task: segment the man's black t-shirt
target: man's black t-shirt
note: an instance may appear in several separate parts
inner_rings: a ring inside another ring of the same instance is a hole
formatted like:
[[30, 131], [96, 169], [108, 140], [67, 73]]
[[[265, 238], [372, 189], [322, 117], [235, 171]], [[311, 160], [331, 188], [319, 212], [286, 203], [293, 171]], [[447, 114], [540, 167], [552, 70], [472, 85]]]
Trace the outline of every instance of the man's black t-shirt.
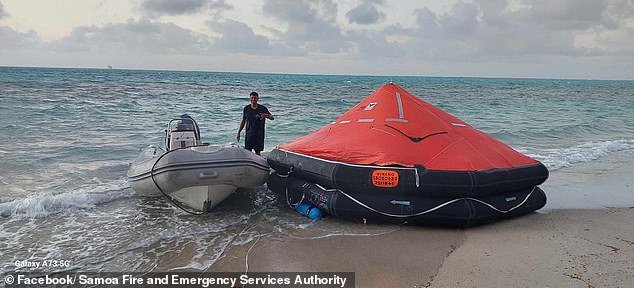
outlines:
[[265, 106], [258, 104], [258, 106], [256, 109], [252, 109], [250, 105], [246, 105], [243, 110], [243, 117], [246, 121], [246, 127], [245, 148], [251, 150], [262, 151], [264, 147], [265, 125], [265, 118], [260, 118], [258, 114], [263, 113], [270, 114], [269, 110]]

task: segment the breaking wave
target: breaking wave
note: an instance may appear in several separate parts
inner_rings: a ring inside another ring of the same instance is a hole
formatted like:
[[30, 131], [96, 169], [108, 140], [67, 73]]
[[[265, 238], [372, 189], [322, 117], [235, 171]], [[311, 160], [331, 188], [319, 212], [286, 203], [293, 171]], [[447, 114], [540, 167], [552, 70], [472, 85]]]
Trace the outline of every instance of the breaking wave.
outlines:
[[577, 163], [589, 162], [615, 153], [627, 150], [634, 149], [634, 140], [614, 140], [612, 141], [588, 142], [575, 146], [567, 148], [550, 149], [546, 149], [538, 151], [523, 151], [520, 149], [521, 152], [540, 161], [547, 166], [550, 171], [566, 167], [570, 167]]
[[123, 183], [101, 185], [101, 187], [90, 189], [83, 189], [73, 192], [67, 192], [56, 194], [36, 194], [30, 195], [25, 198], [19, 198], [9, 202], [0, 203], [0, 216], [7, 217], [22, 217], [33, 218], [44, 217], [53, 214], [93, 209], [96, 205], [113, 201], [117, 199], [131, 197], [134, 193], [129, 189], [125, 189], [127, 186], [127, 182], [123, 181]]

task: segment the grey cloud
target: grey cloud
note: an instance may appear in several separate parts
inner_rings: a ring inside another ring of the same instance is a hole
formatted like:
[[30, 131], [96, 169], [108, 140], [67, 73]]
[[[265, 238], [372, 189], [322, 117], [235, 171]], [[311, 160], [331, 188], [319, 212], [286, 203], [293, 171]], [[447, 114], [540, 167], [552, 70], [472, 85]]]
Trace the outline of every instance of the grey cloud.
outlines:
[[265, 0], [265, 3], [263, 7], [264, 12], [282, 21], [292, 23], [309, 23], [321, 19], [330, 22], [335, 21], [338, 8], [336, 3], [331, 0]]
[[454, 5], [448, 13], [439, 15], [434, 13], [426, 8], [415, 11], [416, 21], [418, 25], [420, 34], [433, 39], [443, 38], [456, 39], [461, 39], [474, 34], [480, 24], [478, 18], [480, 12], [476, 4], [459, 2]]
[[631, 64], [634, 64], [632, 57], [634, 54], [634, 45], [632, 45], [632, 39], [634, 39], [634, 28], [628, 28], [618, 32], [604, 33], [597, 36], [597, 40], [605, 46], [604, 49], [609, 51], [612, 55], [625, 57], [629, 57], [627, 61]]
[[[621, 33], [629, 29], [626, 22], [634, 20], [634, 14], [618, 12], [633, 7], [632, 0], [612, 1], [582, 0], [567, 0], [557, 1], [535, 0], [524, 1], [525, 6], [509, 10], [507, 0], [476, 0], [472, 2], [457, 2], [447, 13], [434, 13], [428, 9], [420, 9], [415, 12], [417, 27], [410, 31], [411, 45], [429, 47], [435, 57], [451, 57], [467, 59], [474, 56], [491, 57], [543, 55], [559, 56], [563, 55], [574, 56], [610, 54], [609, 49], [579, 46], [576, 40], [580, 32], [606, 36], [594, 38], [607, 43], [613, 30], [617, 30]], [[628, 49], [621, 49], [618, 51], [628, 51]]]
[[263, 36], [256, 35], [250, 27], [244, 23], [231, 20], [227, 20], [223, 22], [209, 21], [206, 24], [215, 31], [223, 35], [214, 43], [219, 47], [233, 51], [244, 52], [251, 54], [259, 54], [266, 53], [270, 48], [269, 40]]
[[[586, 0], [567, 0], [555, 1], [533, 0], [524, 3], [529, 4], [528, 7], [514, 11], [501, 11], [497, 8], [484, 4], [488, 1], [477, 1], [483, 15], [495, 15], [495, 17], [483, 17], [485, 21], [479, 22], [481, 52], [486, 54], [535, 55], [567, 55], [572, 56], [609, 54], [610, 52], [606, 50], [601, 51], [598, 47], [591, 48], [578, 46], [575, 41], [577, 36], [581, 33], [594, 33], [598, 35], [616, 29], [623, 29], [627, 26], [622, 24], [633, 18], [632, 13], [628, 16], [617, 16], [610, 12], [614, 6], [632, 0], [618, 1]], [[498, 25], [490, 19], [497, 19], [497, 23], [505, 23], [505, 25]]]
[[507, 0], [486, 0], [482, 1], [476, 1], [477, 5], [479, 6], [482, 13], [482, 21], [489, 25], [498, 27], [503, 28], [510, 23], [508, 22], [513, 20], [505, 17], [505, 11], [508, 6]]
[[10, 15], [4, 10], [4, 7], [1, 1], [0, 3], [0, 19], [4, 18], [8, 16]]
[[440, 32], [440, 27], [437, 15], [427, 8], [415, 10], [414, 14], [416, 18], [416, 22], [418, 27], [419, 33], [429, 38], [435, 38], [439, 30]]
[[403, 44], [388, 41], [387, 37], [389, 36], [400, 35], [401, 28], [397, 27], [391, 27], [382, 31], [374, 31], [370, 30], [356, 31], [351, 32], [348, 36], [355, 44], [358, 53], [362, 56], [374, 58], [378, 57], [389, 58], [399, 58], [405, 56], [408, 52], [406, 48]]
[[302, 50], [288, 45], [282, 41], [275, 41], [264, 36], [255, 34], [251, 27], [244, 23], [232, 20], [227, 20], [223, 21], [207, 21], [206, 24], [213, 30], [222, 35], [211, 43], [218, 53], [241, 53], [251, 55], [286, 56], [302, 56], [307, 53]]
[[32, 48], [40, 44], [40, 40], [36, 32], [32, 30], [25, 33], [17, 31], [12, 28], [5, 26], [0, 26], [0, 50], [20, 49], [27, 48]]
[[[335, 53], [345, 51], [349, 46], [347, 39], [342, 33], [338, 26], [322, 20], [318, 20], [303, 27], [298, 27], [298, 29], [289, 29], [290, 33], [286, 33], [293, 39], [297, 39], [299, 42], [303, 42], [303, 45], [311, 50], [318, 51], [324, 53]], [[300, 47], [302, 44], [298, 43]]]
[[338, 25], [335, 21], [337, 13], [337, 5], [330, 0], [321, 0], [317, 1], [303, 0], [266, 0], [263, 9], [265, 13], [274, 17], [283, 22], [288, 23], [288, 29], [278, 34], [280, 42], [293, 49], [302, 49], [308, 52], [334, 53], [345, 51], [350, 48], [350, 44]]
[[112, 50], [124, 52], [146, 52], [158, 54], [171, 54], [175, 53], [196, 54], [204, 54], [210, 45], [207, 37], [182, 28], [172, 23], [153, 22], [148, 20], [130, 20], [126, 23], [108, 24], [101, 27], [89, 26], [75, 27], [69, 36], [50, 43], [51, 48], [58, 51], [97, 51]]
[[452, 34], [467, 35], [473, 34], [478, 25], [478, 18], [479, 10], [478, 6], [472, 3], [463, 3], [459, 2], [453, 6], [449, 14], [439, 18], [439, 23], [442, 28], [443, 26], [443, 32], [447, 32]]
[[270, 0], [265, 2], [263, 9], [265, 12], [285, 22], [298, 23], [309, 23], [316, 20], [317, 18], [318, 11], [310, 5], [310, 1], [294, 0]]
[[370, 3], [380, 5], [384, 5], [386, 2], [386, 0], [363, 0], [363, 2], [368, 3]]
[[631, 20], [634, 16], [634, 1], [630, 0], [615, 0], [609, 2], [610, 4], [606, 9], [606, 15], [613, 18], [620, 19], [629, 19]]
[[607, 2], [600, 0], [571, 0], [561, 1], [533, 0], [530, 13], [534, 18], [536, 22], [551, 29], [560, 30], [581, 30], [590, 28], [599, 25], [612, 26], [615, 24], [608, 18], [604, 17], [604, 12], [607, 7]]
[[223, 0], [144, 0], [141, 5], [141, 9], [151, 16], [156, 17], [163, 15], [181, 15], [201, 13], [207, 10], [220, 11], [233, 8]]
[[474, 54], [474, 51], [478, 49], [479, 43], [474, 43], [477, 39], [477, 33], [479, 30], [477, 17], [480, 11], [471, 3], [457, 3], [447, 13], [437, 14], [426, 8], [417, 10], [414, 13], [416, 19], [417, 27], [406, 33], [410, 39], [407, 44], [408, 50], [402, 54], [412, 57], [437, 60], [452, 58], [461, 59]]
[[348, 18], [349, 23], [366, 24], [375, 24], [385, 17], [384, 13], [378, 11], [376, 7], [372, 4], [368, 3], [362, 3], [349, 11], [345, 14]]
[[145, 10], [151, 13], [171, 15], [190, 14], [199, 12], [203, 7], [206, 2], [205, 0], [182, 0], [178, 1], [168, 0], [146, 0], [142, 3], [141, 7]]

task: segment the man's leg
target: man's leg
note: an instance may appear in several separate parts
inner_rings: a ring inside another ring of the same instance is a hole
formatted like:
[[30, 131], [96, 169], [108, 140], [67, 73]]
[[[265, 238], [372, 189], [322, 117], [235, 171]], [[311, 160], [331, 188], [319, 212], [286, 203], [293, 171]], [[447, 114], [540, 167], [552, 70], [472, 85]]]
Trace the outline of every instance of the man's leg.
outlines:
[[245, 139], [245, 143], [244, 148], [247, 150], [252, 151], [254, 147], [253, 146], [252, 141], [249, 141], [249, 139]]
[[253, 142], [253, 149], [255, 150], [255, 154], [260, 155], [260, 152], [263, 151], [264, 147], [264, 138], [263, 136], [254, 141]]

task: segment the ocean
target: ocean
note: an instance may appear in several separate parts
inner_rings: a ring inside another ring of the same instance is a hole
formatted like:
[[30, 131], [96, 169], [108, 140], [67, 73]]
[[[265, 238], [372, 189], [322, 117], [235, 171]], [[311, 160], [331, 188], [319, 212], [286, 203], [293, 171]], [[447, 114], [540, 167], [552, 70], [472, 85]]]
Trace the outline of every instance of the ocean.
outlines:
[[[266, 151], [327, 125], [382, 85], [392, 82], [526, 154], [542, 161], [561, 182], [592, 174], [592, 164], [600, 162], [602, 171], [632, 162], [634, 147], [634, 81], [375, 76], [301, 75], [100, 69], [69, 69], [0, 67], [0, 274], [31, 270], [15, 263], [21, 261], [65, 260], [64, 265], [37, 270], [42, 273], [66, 271], [158, 271], [209, 270], [233, 246], [253, 245], [258, 241], [273, 241], [285, 236], [313, 239], [341, 235], [378, 235], [395, 229], [388, 225], [363, 225], [329, 217], [313, 223], [290, 209], [284, 200], [264, 188], [237, 191], [213, 212], [203, 216], [189, 215], [171, 205], [166, 199], [137, 197], [127, 183], [126, 174], [129, 165], [144, 147], [163, 143], [163, 130], [170, 119], [187, 112], [200, 124], [203, 141], [218, 144], [233, 143], [250, 91], [258, 91], [262, 103], [275, 115], [275, 120], [267, 122]], [[583, 197], [564, 197], [555, 189], [544, 189], [550, 201], [543, 210], [567, 208], [589, 208]], [[634, 207], [634, 196], [616, 193], [602, 205], [603, 195], [593, 195], [594, 207]], [[559, 173], [570, 170], [584, 173]]]

